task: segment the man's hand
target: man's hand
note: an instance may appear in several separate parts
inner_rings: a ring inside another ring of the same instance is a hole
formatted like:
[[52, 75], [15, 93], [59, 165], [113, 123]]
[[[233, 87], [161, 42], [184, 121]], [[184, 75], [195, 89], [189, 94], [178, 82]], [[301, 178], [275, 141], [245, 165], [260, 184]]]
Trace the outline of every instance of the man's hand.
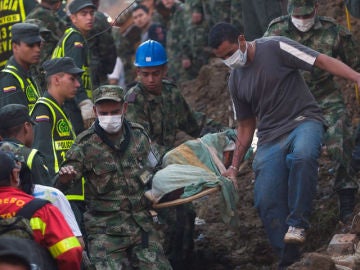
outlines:
[[62, 184], [67, 184], [75, 178], [77, 172], [75, 170], [73, 166], [69, 165], [70, 166], [65, 166], [61, 167], [58, 173], [59, 176], [58, 181]]
[[232, 181], [234, 186], [237, 191], [238, 191], [239, 188], [238, 187], [237, 179], [238, 169], [237, 170], [234, 166], [230, 166], [222, 175], [228, 178]]

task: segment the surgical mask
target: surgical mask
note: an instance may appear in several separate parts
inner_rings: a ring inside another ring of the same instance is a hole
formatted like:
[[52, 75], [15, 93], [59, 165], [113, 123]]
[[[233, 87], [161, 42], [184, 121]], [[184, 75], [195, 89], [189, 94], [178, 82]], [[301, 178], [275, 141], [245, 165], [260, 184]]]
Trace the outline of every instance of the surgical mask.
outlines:
[[292, 16], [291, 19], [293, 24], [298, 30], [302, 32], [306, 32], [310, 30], [315, 23], [315, 16], [311, 17], [313, 18], [303, 19], [299, 19]]
[[247, 61], [247, 56], [248, 44], [246, 41], [246, 45], [245, 52], [242, 52], [240, 49], [240, 43], [239, 45], [239, 49], [232, 55], [228, 58], [224, 60], [223, 59], [223, 63], [229, 67], [229, 68], [233, 69], [244, 66], [245, 65]]
[[98, 116], [99, 124], [104, 130], [110, 134], [112, 134], [116, 133], [121, 129], [123, 122], [123, 115], [121, 114], [117, 115], [100, 115]]

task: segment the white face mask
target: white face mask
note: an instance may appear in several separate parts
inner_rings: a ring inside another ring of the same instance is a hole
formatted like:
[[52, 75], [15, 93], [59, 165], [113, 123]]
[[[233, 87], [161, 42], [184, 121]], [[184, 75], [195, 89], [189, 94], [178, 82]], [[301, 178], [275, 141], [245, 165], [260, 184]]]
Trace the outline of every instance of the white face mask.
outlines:
[[117, 115], [100, 115], [98, 116], [99, 124], [104, 130], [110, 134], [112, 134], [116, 133], [121, 129], [123, 122], [123, 115], [121, 114]]
[[[246, 45], [245, 52], [242, 52], [239, 47], [239, 49], [235, 51], [233, 55], [232, 55], [228, 58], [224, 60], [223, 59], [223, 63], [229, 67], [229, 68], [234, 69], [238, 67], [241, 67], [245, 65], [247, 61], [247, 56], [248, 44], [246, 41]], [[240, 45], [239, 46], [240, 48]]]
[[315, 23], [315, 16], [311, 17], [313, 18], [303, 19], [299, 19], [292, 16], [291, 19], [293, 24], [298, 30], [302, 32], [306, 32], [310, 30]]

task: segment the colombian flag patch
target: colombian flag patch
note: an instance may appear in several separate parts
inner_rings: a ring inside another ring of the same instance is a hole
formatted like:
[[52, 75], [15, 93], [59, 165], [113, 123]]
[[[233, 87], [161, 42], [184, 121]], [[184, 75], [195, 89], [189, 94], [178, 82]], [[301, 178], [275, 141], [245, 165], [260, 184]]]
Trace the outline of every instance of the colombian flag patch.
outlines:
[[49, 122], [49, 116], [45, 115], [40, 115], [36, 117], [35, 120], [37, 122]]
[[5, 93], [16, 91], [16, 86], [7, 86], [9, 87], [4, 87], [3, 90], [4, 94]]
[[83, 43], [81, 42], [74, 42], [74, 46], [77, 48], [82, 48], [83, 47]]

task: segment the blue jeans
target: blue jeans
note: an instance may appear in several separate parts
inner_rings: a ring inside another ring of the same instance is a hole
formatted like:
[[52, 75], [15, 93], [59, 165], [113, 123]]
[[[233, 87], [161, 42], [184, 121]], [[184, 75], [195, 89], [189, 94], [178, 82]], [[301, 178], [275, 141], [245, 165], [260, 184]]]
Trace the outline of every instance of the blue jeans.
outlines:
[[267, 143], [258, 147], [253, 164], [253, 169], [255, 173], [255, 184], [254, 193], [255, 206], [258, 211], [268, 237], [272, 246], [280, 259], [280, 263], [290, 264], [297, 260], [300, 255], [297, 245], [285, 245], [283, 240], [289, 226], [300, 227], [305, 229], [309, 227], [309, 218], [312, 208], [312, 202], [316, 192], [317, 179], [318, 175], [318, 160], [320, 153], [324, 130], [323, 124], [317, 121], [310, 120], [300, 124], [297, 128], [273, 142]]

